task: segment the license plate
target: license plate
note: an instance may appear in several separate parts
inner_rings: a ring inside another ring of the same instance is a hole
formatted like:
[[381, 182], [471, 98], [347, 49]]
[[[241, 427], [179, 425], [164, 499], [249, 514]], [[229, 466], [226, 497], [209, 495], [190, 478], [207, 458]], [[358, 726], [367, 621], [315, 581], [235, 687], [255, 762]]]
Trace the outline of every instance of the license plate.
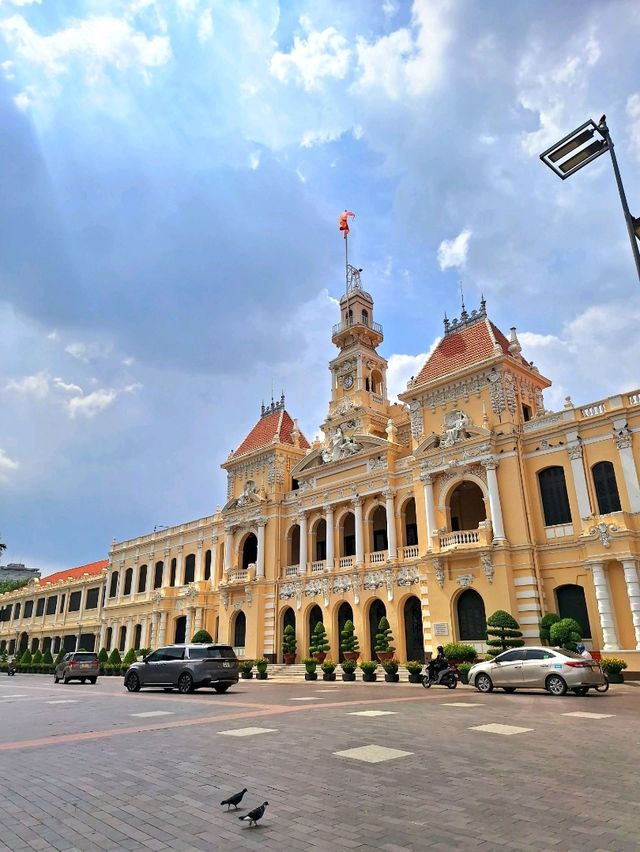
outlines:
[[90, 668], [90, 664], [86, 663], [82, 663], [80, 667], [82, 669], [88, 669]]
[[228, 662], [223, 662], [223, 667], [228, 668], [229, 668], [231, 664]]

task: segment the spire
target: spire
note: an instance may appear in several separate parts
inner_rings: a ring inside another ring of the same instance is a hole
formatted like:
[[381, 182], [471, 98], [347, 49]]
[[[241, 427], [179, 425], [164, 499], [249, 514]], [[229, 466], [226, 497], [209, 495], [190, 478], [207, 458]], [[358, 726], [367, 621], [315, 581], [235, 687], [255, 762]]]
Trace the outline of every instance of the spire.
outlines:
[[510, 340], [508, 350], [511, 355], [515, 356], [521, 354], [521, 346], [517, 337], [516, 331], [516, 327], [510, 327]]

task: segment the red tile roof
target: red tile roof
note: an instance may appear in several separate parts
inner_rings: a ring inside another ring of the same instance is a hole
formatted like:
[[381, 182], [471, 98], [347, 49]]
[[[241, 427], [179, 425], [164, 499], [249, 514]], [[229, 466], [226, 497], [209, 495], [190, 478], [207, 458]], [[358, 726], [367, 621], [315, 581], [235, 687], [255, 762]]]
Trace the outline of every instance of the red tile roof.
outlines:
[[100, 574], [103, 569], [107, 568], [108, 564], [108, 559], [95, 562], [73, 568], [60, 571], [40, 579], [40, 585], [48, 583], [55, 583], [61, 580], [67, 580], [81, 578], [84, 574], [95, 575]]
[[496, 353], [496, 342], [504, 354], [509, 354], [509, 342], [502, 332], [489, 320], [485, 318], [481, 321], [455, 332], [446, 335], [440, 342], [425, 364], [415, 380], [415, 386], [437, 379], [478, 362], [488, 359]]
[[[294, 422], [286, 410], [282, 408], [261, 417], [238, 448], [233, 452], [231, 457], [234, 458], [267, 446], [271, 444], [277, 434], [280, 443], [293, 445], [292, 432], [294, 428]], [[301, 448], [308, 449], [310, 445], [304, 435], [300, 431], [299, 442]]]

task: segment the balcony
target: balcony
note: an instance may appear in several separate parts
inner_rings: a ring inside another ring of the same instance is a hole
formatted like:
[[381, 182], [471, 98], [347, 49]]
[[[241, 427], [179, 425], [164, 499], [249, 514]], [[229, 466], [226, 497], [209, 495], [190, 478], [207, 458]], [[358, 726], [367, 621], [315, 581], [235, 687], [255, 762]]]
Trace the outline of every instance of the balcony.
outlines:
[[472, 549], [478, 547], [486, 547], [491, 545], [493, 538], [492, 528], [490, 521], [486, 520], [481, 522], [477, 529], [446, 532], [440, 532], [438, 536], [439, 550]]
[[345, 556], [339, 558], [338, 563], [339, 568], [342, 569], [352, 568], [355, 563], [355, 556]]
[[236, 582], [247, 582], [249, 578], [249, 572], [245, 569], [239, 569], [235, 568], [237, 569], [232, 569], [229, 573], [229, 582], [233, 583]]
[[419, 545], [409, 545], [401, 548], [402, 558], [405, 560], [415, 559], [419, 558]]
[[388, 559], [388, 550], [382, 551], [374, 551], [369, 554], [369, 564], [377, 564], [386, 563]]
[[296, 565], [285, 566], [283, 573], [285, 577], [293, 577], [298, 575], [300, 571], [300, 567], [297, 563]]
[[383, 326], [379, 323], [361, 318], [354, 317], [336, 324], [332, 327], [332, 338], [356, 326], [369, 328], [381, 335], [383, 335]]
[[314, 574], [323, 573], [326, 569], [326, 560], [318, 560], [311, 563], [311, 573]]

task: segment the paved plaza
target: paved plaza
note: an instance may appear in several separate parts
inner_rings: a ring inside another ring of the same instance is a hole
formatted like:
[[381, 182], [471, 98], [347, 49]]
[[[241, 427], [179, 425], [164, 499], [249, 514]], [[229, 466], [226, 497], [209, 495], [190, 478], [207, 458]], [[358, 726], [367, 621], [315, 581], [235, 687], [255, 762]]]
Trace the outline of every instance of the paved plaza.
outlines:
[[[284, 683], [243, 681], [224, 696], [204, 690], [187, 696], [154, 692], [126, 693], [119, 678], [100, 678], [97, 685], [56, 685], [46, 676], [22, 675], [0, 679], [0, 849], [31, 850], [362, 850], [482, 849], [487, 850], [639, 850], [640, 829], [638, 756], [640, 740], [640, 686], [612, 687], [607, 695], [554, 698], [539, 692], [482, 695], [463, 685], [454, 691], [403, 684]], [[270, 802], [263, 820], [255, 829], [236, 818], [264, 801]], [[247, 786], [241, 810], [227, 814], [218, 802]]]

